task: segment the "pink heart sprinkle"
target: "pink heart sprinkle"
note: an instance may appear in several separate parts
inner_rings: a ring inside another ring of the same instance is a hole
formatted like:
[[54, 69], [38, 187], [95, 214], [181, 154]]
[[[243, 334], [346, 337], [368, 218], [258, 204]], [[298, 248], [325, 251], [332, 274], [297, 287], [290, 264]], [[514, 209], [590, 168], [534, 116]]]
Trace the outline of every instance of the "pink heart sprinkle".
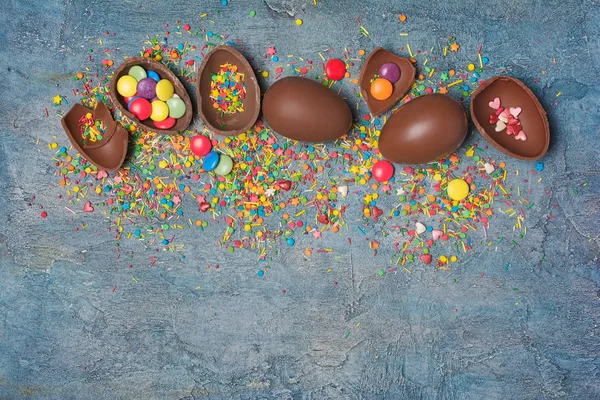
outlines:
[[521, 126], [519, 125], [508, 125], [506, 133], [509, 135], [517, 135], [521, 130]]
[[525, 141], [527, 140], [526, 133], [525, 135], [524, 131], [520, 131], [515, 137], [515, 139]]
[[443, 231], [439, 230], [432, 230], [432, 237], [434, 241], [436, 241], [443, 235]]
[[94, 207], [92, 206], [90, 201], [88, 201], [84, 204], [83, 211], [86, 212], [92, 212], [94, 211]]
[[493, 109], [498, 109], [500, 106], [500, 98], [496, 97], [492, 102], [489, 102], [489, 107], [491, 107]]
[[103, 170], [99, 170], [96, 176], [96, 179], [103, 179], [107, 177], [109, 177], [108, 176], [107, 172]]
[[510, 113], [515, 117], [517, 117], [521, 112], [522, 111], [520, 107], [511, 107], [510, 109]]

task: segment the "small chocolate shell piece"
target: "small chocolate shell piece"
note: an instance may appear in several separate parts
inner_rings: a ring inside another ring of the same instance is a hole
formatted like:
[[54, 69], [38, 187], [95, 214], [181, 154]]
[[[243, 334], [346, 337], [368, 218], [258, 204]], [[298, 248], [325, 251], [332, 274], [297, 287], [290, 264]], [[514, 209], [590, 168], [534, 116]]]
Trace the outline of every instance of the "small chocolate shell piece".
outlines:
[[[359, 80], [361, 93], [366, 102], [370, 112], [374, 115], [378, 115], [383, 113], [391, 108], [408, 93], [414, 82], [415, 78], [416, 70], [410, 60], [396, 55], [380, 47], [378, 47], [370, 53], [361, 70]], [[373, 97], [370, 90], [371, 85], [371, 81], [385, 63], [394, 63], [400, 68], [400, 77], [393, 85], [393, 91], [391, 96], [384, 100], [378, 100]]]

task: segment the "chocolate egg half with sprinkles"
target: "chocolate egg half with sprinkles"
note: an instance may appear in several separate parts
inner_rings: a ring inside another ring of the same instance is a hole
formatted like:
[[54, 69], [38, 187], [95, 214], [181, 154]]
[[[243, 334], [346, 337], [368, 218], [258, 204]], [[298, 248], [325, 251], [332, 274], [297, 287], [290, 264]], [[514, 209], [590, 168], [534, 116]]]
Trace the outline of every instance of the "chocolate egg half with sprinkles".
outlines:
[[347, 133], [352, 124], [352, 114], [346, 102], [334, 92], [320, 83], [310, 79], [298, 77], [286, 77], [274, 83], [265, 94], [263, 101], [263, 112], [264, 118], [271, 128], [278, 133], [290, 139], [305, 142], [325, 142], [334, 140]]
[[[192, 104], [189, 96], [183, 84], [177, 77], [168, 67], [161, 63], [151, 59], [142, 57], [129, 58], [118, 67], [115, 71], [111, 82], [109, 95], [112, 102], [124, 115], [137, 124], [143, 129], [169, 135], [176, 135], [183, 132], [191, 123], [193, 115]], [[149, 117], [144, 120], [140, 120], [135, 114], [130, 111], [127, 100], [124, 96], [118, 89], [118, 84], [122, 77], [128, 78], [136, 80], [133, 76], [127, 75], [133, 66], [138, 66], [144, 69], [148, 73], [156, 74], [161, 80], [170, 82], [173, 90], [173, 94], [177, 95], [185, 103], [185, 111], [183, 115], [177, 119], [174, 125], [167, 129], [158, 127], [153, 120]]]
[[260, 109], [260, 90], [257, 79], [251, 66], [241, 53], [232, 47], [222, 45], [215, 48], [205, 56], [199, 68], [196, 86], [198, 112], [205, 125], [215, 134], [226, 136], [237, 135], [250, 129], [257, 120]]
[[127, 151], [129, 136], [127, 130], [114, 120], [109, 110], [104, 103], [99, 102], [94, 111], [78, 103], [73, 106], [62, 119], [61, 123], [74, 148], [87, 160], [95, 166], [108, 172], [118, 171], [124, 161]]
[[504, 76], [499, 76], [483, 81], [473, 94], [470, 107], [471, 115], [475, 125], [484, 138], [498, 150], [512, 157], [525, 160], [535, 160], [541, 158], [547, 151], [550, 139], [549, 125], [546, 113], [539, 101], [529, 88], [520, 80]]
[[[378, 115], [383, 113], [388, 110], [408, 93], [415, 79], [416, 70], [410, 60], [396, 55], [380, 47], [378, 47], [370, 53], [361, 70], [359, 79], [361, 94], [366, 102], [370, 112], [374, 115]], [[390, 95], [381, 97], [373, 89], [372, 84], [386, 81], [390, 83], [392, 91]], [[395, 64], [397, 71], [389, 72]]]
[[404, 164], [420, 164], [436, 161], [457, 149], [466, 137], [468, 126], [467, 115], [462, 105], [449, 96], [436, 93], [421, 96], [413, 99], [403, 105], [388, 120], [381, 131], [378, 143], [378, 147], [382, 155], [392, 162]]

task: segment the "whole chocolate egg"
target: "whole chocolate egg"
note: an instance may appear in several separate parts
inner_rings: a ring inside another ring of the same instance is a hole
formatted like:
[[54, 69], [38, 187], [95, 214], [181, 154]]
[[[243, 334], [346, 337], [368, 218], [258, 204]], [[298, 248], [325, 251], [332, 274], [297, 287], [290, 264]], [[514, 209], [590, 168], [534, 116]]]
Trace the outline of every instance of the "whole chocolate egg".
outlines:
[[449, 96], [441, 94], [430, 94], [415, 98], [402, 106], [386, 123], [381, 132], [378, 142], [379, 150], [384, 157], [392, 162], [404, 164], [418, 164], [436, 161], [457, 149], [466, 137], [468, 126], [467, 116], [463, 107]]
[[334, 140], [347, 133], [352, 124], [352, 114], [347, 104], [331, 90], [320, 83], [306, 78], [296, 77], [286, 77], [273, 84], [265, 94], [262, 105], [264, 118], [273, 130], [289, 139], [307, 142], [324, 142]]

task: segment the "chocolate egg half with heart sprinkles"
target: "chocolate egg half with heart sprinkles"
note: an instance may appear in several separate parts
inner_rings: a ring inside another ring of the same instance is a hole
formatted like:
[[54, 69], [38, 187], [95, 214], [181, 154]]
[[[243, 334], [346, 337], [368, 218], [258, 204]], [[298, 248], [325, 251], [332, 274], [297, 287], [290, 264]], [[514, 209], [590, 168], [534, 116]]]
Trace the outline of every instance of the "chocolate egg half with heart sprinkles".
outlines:
[[249, 63], [239, 51], [230, 46], [222, 45], [215, 48], [205, 56], [198, 70], [198, 76], [196, 84], [197, 104], [198, 112], [205, 125], [216, 134], [226, 136], [236, 135], [244, 132], [251, 128], [256, 121], [260, 110], [260, 89], [255, 75]]
[[545, 110], [536, 97], [526, 85], [514, 78], [503, 76], [499, 76], [487, 80], [480, 85], [473, 94], [470, 107], [471, 115], [475, 125], [484, 138], [498, 150], [512, 157], [525, 160], [536, 160], [543, 156], [548, 149], [550, 137], [549, 126]]
[[266, 121], [274, 131], [290, 139], [305, 142], [325, 142], [334, 140], [347, 133], [352, 124], [352, 114], [347, 104], [335, 93], [320, 83], [306, 78], [296, 77], [286, 77], [273, 84], [266, 93], [263, 99], [263, 114]]
[[468, 127], [467, 115], [462, 105], [447, 95], [441, 94], [430, 94], [418, 97], [406, 103], [393, 114], [383, 127], [378, 142], [378, 147], [382, 155], [387, 159], [393, 162], [403, 164], [420, 164], [435, 161], [456, 150], [465, 139]]

